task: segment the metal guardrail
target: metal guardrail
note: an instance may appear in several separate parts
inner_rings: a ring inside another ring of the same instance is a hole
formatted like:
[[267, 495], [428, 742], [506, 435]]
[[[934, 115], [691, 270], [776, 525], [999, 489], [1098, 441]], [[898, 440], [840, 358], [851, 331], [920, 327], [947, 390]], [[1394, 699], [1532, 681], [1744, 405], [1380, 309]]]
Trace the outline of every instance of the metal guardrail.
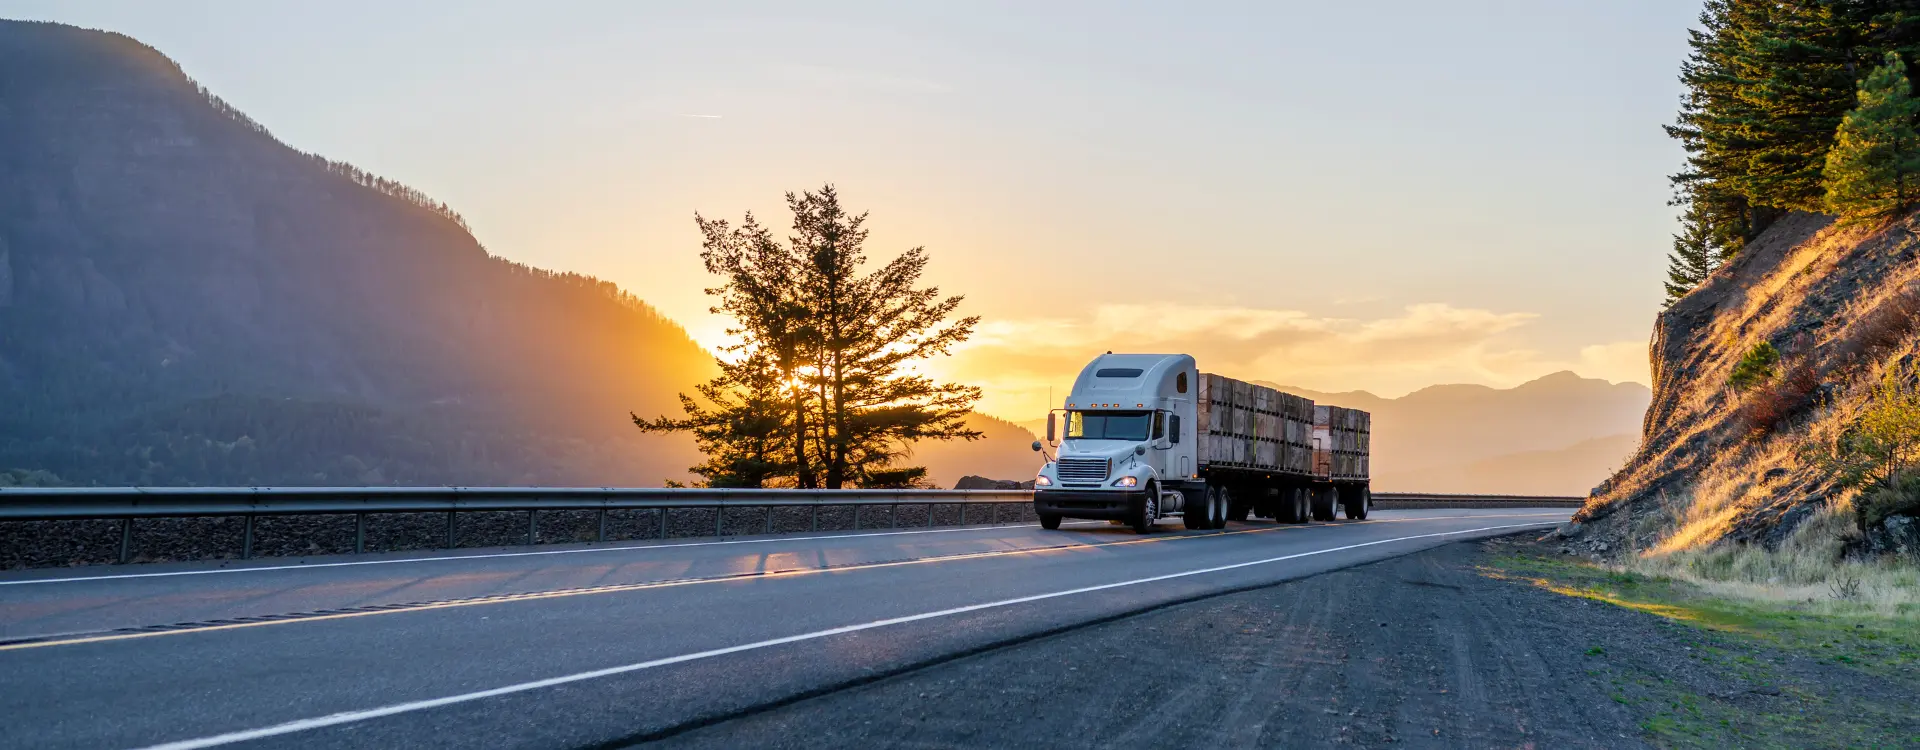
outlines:
[[[446, 513], [446, 547], [455, 547], [455, 517], [460, 512], [519, 511], [527, 513], [526, 543], [537, 541], [539, 511], [598, 511], [597, 541], [605, 541], [608, 510], [656, 510], [664, 534], [667, 509], [715, 509], [715, 535], [722, 534], [728, 508], [765, 508], [767, 531], [772, 531], [773, 508], [813, 507], [812, 525], [817, 531], [819, 507], [855, 506], [855, 528], [859, 527], [860, 507], [888, 506], [891, 518], [900, 506], [959, 505], [959, 523], [965, 526], [967, 506], [1031, 502], [1032, 490], [808, 490], [786, 489], [468, 487], [466, 487], [137, 487], [129, 488], [0, 488], [0, 521], [120, 520], [119, 561], [129, 560], [134, 519], [222, 516], [244, 518], [242, 558], [251, 557], [256, 516], [351, 514], [355, 516], [355, 553], [364, 552], [367, 514]], [[1578, 507], [1585, 498], [1528, 496], [1374, 493], [1376, 503], [1452, 506]]]
[[888, 506], [891, 517], [900, 505], [959, 505], [962, 526], [969, 505], [1031, 502], [1031, 490], [810, 490], [788, 489], [460, 487], [137, 487], [129, 488], [0, 488], [0, 521], [120, 520], [119, 562], [129, 561], [134, 518], [244, 517], [242, 559], [251, 558], [256, 516], [355, 514], [355, 553], [364, 552], [368, 513], [446, 513], [446, 548], [455, 547], [455, 516], [462, 511], [523, 511], [527, 513], [526, 544], [537, 540], [539, 511], [598, 511], [597, 541], [604, 541], [608, 510], [656, 510], [663, 531], [667, 509], [715, 509], [715, 535], [723, 532], [727, 508], [767, 508], [766, 528], [772, 527], [772, 507], [813, 507], [812, 526], [818, 528], [818, 508], [854, 506], [856, 528], [861, 506]]

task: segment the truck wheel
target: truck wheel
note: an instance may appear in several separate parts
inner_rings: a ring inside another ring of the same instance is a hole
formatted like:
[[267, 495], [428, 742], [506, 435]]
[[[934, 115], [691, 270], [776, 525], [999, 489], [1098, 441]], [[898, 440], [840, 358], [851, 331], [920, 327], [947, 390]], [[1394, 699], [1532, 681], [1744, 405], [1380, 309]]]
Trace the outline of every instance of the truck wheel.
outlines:
[[1291, 523], [1307, 524], [1312, 522], [1310, 491], [1306, 488], [1295, 488], [1291, 494], [1293, 512]]
[[1227, 506], [1227, 520], [1239, 522], [1246, 522], [1250, 510], [1249, 501], [1244, 499], [1235, 499], [1233, 495], [1240, 494], [1223, 487], [1221, 491], [1222, 500]]
[[1132, 527], [1138, 533], [1144, 534], [1148, 533], [1153, 529], [1158, 516], [1158, 487], [1155, 483], [1149, 482], [1143, 499], [1136, 514], [1132, 520]]
[[1370, 487], [1360, 487], [1351, 491], [1352, 502], [1347, 509], [1347, 514], [1350, 519], [1359, 520], [1366, 520], [1370, 509]]
[[1190, 530], [1207, 530], [1213, 528], [1213, 520], [1218, 499], [1216, 489], [1208, 488], [1198, 493], [1183, 492], [1183, 525]]
[[1062, 521], [1062, 516], [1055, 514], [1040, 514], [1040, 523], [1043, 529], [1050, 530], [1058, 530]]
[[1210, 526], [1214, 529], [1225, 529], [1228, 522], [1229, 509], [1228, 505], [1229, 497], [1222, 487], [1215, 496], [1210, 508]]
[[1312, 513], [1313, 520], [1327, 522], [1335, 520], [1336, 506], [1335, 496], [1336, 490], [1331, 487], [1316, 488], [1313, 492]]

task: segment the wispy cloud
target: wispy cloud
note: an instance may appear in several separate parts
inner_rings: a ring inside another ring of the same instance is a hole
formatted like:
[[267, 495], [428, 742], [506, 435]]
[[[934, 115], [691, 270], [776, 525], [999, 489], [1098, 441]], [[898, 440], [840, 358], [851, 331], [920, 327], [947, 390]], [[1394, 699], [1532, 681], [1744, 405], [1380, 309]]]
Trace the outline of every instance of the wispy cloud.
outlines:
[[724, 116], [717, 114], [704, 114], [682, 113], [675, 113], [677, 117], [704, 119], [722, 119]]
[[1369, 319], [1317, 316], [1303, 311], [1241, 307], [1164, 305], [1105, 305], [1078, 316], [988, 321], [954, 357], [934, 364], [938, 375], [983, 386], [988, 394], [982, 410], [1014, 418], [1027, 418], [1044, 408], [1047, 386], [1065, 387], [1092, 354], [1106, 350], [1178, 352], [1194, 354], [1205, 370], [1323, 390], [1366, 389], [1393, 395], [1434, 383], [1463, 381], [1509, 386], [1559, 370], [1573, 370], [1589, 377], [1646, 382], [1645, 345], [1634, 341], [1593, 344], [1559, 359], [1526, 346], [1513, 334], [1537, 320], [1538, 315], [1426, 303], [1406, 306], [1395, 314]]

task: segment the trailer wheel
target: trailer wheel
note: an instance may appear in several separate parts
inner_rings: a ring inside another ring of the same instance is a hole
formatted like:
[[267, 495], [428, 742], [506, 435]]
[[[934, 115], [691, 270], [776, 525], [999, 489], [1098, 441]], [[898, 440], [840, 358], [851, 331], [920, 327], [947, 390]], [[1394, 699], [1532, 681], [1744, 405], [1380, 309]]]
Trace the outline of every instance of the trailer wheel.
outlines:
[[1290, 522], [1294, 523], [1305, 524], [1309, 523], [1313, 520], [1310, 496], [1310, 490], [1303, 487], [1294, 489], [1291, 493], [1292, 516]]
[[1040, 514], [1040, 523], [1043, 529], [1050, 530], [1058, 530], [1062, 522], [1062, 516], [1057, 514]]
[[1321, 487], [1313, 490], [1312, 499], [1312, 518], [1317, 521], [1328, 522], [1335, 520], [1336, 508], [1336, 489], [1332, 487]]
[[1223, 529], [1227, 527], [1229, 513], [1228, 496], [1224, 488], [1219, 488], [1219, 492], [1215, 496], [1210, 508], [1210, 527], [1214, 529]]
[[1248, 501], [1244, 499], [1237, 499], [1233, 496], [1240, 493], [1221, 487], [1221, 498], [1226, 507], [1228, 520], [1236, 522], [1246, 522], [1250, 509]]
[[1345, 493], [1344, 508], [1347, 518], [1351, 520], [1363, 520], [1367, 519], [1370, 496], [1369, 488], [1362, 487], [1358, 488], [1348, 488]]
[[1131, 524], [1135, 532], [1143, 534], [1148, 533], [1153, 529], [1158, 516], [1158, 487], [1156, 483], [1149, 482], [1146, 487], [1145, 495]]

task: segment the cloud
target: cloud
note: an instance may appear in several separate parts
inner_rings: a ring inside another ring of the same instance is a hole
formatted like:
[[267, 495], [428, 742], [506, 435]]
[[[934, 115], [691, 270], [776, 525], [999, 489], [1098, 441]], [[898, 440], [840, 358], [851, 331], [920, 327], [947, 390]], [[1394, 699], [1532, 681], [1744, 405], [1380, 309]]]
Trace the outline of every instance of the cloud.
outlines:
[[722, 119], [724, 115], [712, 114], [675, 113], [677, 116], [687, 118], [710, 119]]
[[1059, 397], [1091, 355], [1107, 350], [1193, 353], [1204, 370], [1330, 392], [1365, 389], [1392, 396], [1431, 384], [1469, 382], [1508, 387], [1558, 370], [1570, 369], [1590, 377], [1645, 381], [1645, 345], [1626, 342], [1595, 344], [1557, 359], [1522, 345], [1514, 334], [1539, 318], [1531, 312], [1505, 312], [1429, 303], [1411, 305], [1383, 318], [1363, 319], [1317, 316], [1303, 311], [1248, 307], [1159, 305], [1103, 305], [1076, 316], [989, 321], [950, 359], [935, 362], [929, 369], [939, 376], [983, 386], [988, 394], [982, 410], [1020, 420], [1043, 411], [1049, 384]]

